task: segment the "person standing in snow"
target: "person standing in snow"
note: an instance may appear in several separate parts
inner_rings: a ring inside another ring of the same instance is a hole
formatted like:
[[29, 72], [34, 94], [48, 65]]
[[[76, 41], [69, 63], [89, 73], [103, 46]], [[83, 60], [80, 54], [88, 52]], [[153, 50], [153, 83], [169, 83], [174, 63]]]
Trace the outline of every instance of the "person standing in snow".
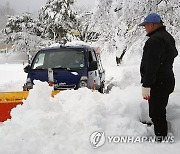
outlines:
[[169, 95], [173, 92], [175, 85], [175, 80], [173, 71], [173, 67], [174, 59], [178, 54], [178, 52], [175, 46], [175, 41], [173, 37], [167, 32], [165, 27], [159, 15], [155, 13], [151, 13], [145, 18], [143, 23], [139, 24], [139, 26], [144, 26], [145, 29], [149, 38], [145, 43], [143, 50], [143, 54], [140, 67], [141, 78], [142, 88], [142, 95], [144, 99], [148, 100], [149, 106], [149, 115], [154, 125], [154, 131], [156, 136], [163, 138], [167, 136], [168, 129], [167, 125], [166, 114], [166, 107], [168, 103]]

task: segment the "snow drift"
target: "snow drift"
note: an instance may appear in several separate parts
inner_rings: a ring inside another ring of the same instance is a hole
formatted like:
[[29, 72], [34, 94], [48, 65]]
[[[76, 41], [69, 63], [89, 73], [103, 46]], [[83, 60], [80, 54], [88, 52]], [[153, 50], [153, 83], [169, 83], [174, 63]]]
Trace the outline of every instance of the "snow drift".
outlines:
[[[107, 143], [102, 147], [95, 151], [90, 144], [89, 138], [93, 131], [103, 131], [110, 135], [115, 135], [144, 136], [153, 135], [153, 127], [148, 127], [140, 122], [138, 121], [141, 119], [147, 120], [147, 112], [144, 112], [147, 106], [147, 102], [142, 101], [140, 93], [140, 87], [135, 85], [128, 86], [122, 89], [115, 86], [109, 94], [101, 94], [97, 92], [93, 92], [90, 90], [85, 88], [77, 90], [63, 91], [58, 94], [52, 99], [51, 94], [52, 88], [45, 83], [36, 80], [34, 88], [30, 91], [28, 99], [24, 101], [24, 105], [18, 105], [11, 113], [12, 119], [3, 123], [0, 128], [0, 146], [1, 144], [0, 153], [8, 154], [15, 153], [21, 154], [22, 153], [44, 153], [48, 154], [65, 153], [65, 154], [72, 153], [114, 153], [123, 150], [123, 153], [128, 153], [135, 148], [137, 153], [142, 152], [151, 153], [157, 150], [160, 151], [166, 149], [170, 152], [178, 151], [179, 139], [179, 136], [173, 145], [167, 144], [158, 146], [155, 144], [153, 145], [149, 143], [141, 144], [109, 144]], [[169, 111], [174, 112], [169, 116], [176, 116], [180, 109], [174, 104], [170, 106]], [[176, 124], [177, 128], [180, 126], [180, 120], [175, 118], [174, 124]], [[145, 145], [147, 149], [144, 148]]]

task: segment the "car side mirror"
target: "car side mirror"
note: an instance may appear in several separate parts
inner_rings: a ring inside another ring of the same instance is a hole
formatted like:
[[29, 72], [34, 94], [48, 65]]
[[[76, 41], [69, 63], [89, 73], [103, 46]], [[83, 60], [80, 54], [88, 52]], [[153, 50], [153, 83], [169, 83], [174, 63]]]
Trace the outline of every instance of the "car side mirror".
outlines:
[[25, 73], [29, 73], [29, 72], [31, 68], [30, 64], [29, 66], [28, 64], [25, 68], [24, 66], [24, 71]]
[[97, 61], [93, 61], [90, 63], [89, 70], [89, 71], [93, 71], [98, 69]]

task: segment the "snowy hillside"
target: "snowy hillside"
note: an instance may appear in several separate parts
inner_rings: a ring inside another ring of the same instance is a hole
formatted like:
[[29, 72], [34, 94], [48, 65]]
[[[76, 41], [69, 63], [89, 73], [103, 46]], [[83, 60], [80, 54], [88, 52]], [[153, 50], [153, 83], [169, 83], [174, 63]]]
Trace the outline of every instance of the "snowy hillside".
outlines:
[[[108, 94], [101, 94], [87, 89], [83, 89], [67, 91], [62, 91], [53, 98], [49, 97], [52, 89], [45, 83], [37, 81], [36, 82], [33, 90], [31, 90], [28, 98], [23, 105], [20, 105], [11, 111], [12, 119], [0, 124], [0, 154], [61, 154], [90, 154], [95, 153], [102, 154], [111, 154], [118, 153], [129, 154], [131, 153], [136, 154], [145, 153], [143, 154], [162, 153], [167, 154], [171, 153], [175, 154], [179, 154], [180, 148], [180, 106], [179, 102], [180, 98], [180, 57], [177, 56], [174, 67], [176, 79], [176, 88], [173, 94], [171, 94], [167, 111], [167, 120], [168, 118], [171, 133], [175, 136], [175, 141], [173, 144], [167, 143], [149, 143], [148, 141], [141, 143], [109, 143], [107, 139], [104, 145], [96, 149], [95, 150], [90, 142], [90, 135], [96, 131], [105, 132], [105, 136], [137, 136], [141, 137], [153, 135], [153, 126], [149, 127], [145, 124], [141, 124], [140, 120], [145, 121], [149, 121], [148, 114], [148, 103], [141, 98], [141, 90], [139, 69], [140, 59], [136, 61], [134, 57], [129, 61], [124, 61], [122, 65], [117, 67], [115, 63], [115, 55], [103, 57], [103, 62], [106, 72], [106, 85], [112, 84], [114, 86]], [[1, 73], [0, 80], [0, 91], [20, 91], [26, 79], [26, 75], [23, 71], [23, 64], [0, 64], [0, 69]]]

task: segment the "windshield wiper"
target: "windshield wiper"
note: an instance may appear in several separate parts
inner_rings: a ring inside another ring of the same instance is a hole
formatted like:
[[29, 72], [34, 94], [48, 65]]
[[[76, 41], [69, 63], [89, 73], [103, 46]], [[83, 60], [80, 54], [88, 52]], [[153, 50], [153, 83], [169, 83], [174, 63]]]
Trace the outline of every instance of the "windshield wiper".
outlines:
[[45, 68], [35, 68], [32, 70], [45, 70]]
[[68, 70], [72, 70], [70, 68], [66, 67], [58, 66], [56, 66], [51, 69], [57, 69]]

